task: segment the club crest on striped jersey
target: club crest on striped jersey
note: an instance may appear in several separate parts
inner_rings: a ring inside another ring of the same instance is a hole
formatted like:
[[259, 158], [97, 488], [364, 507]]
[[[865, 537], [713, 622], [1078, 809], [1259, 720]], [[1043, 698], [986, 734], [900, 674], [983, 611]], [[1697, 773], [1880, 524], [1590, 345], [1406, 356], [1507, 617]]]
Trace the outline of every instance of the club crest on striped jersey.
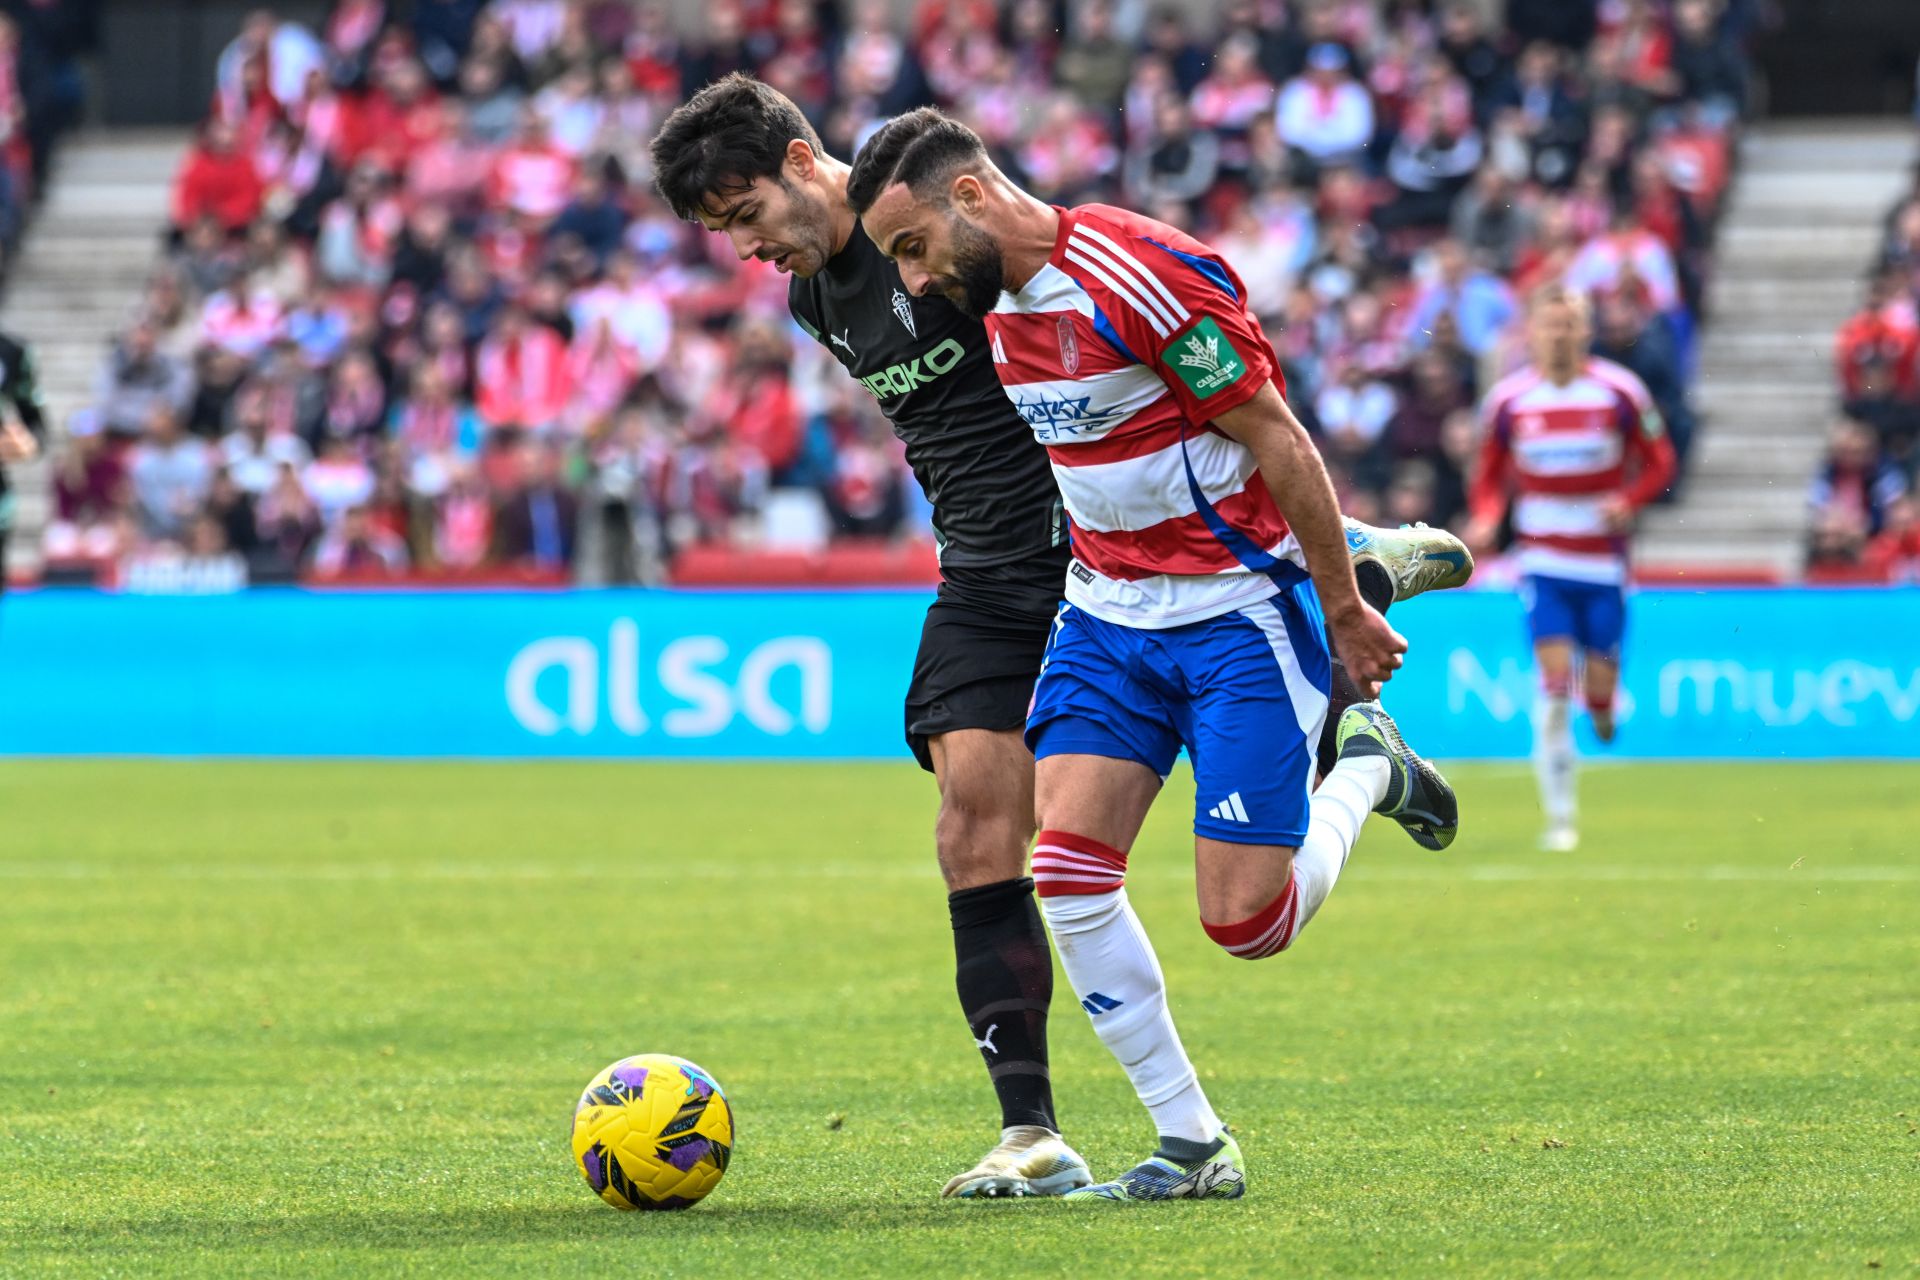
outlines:
[[892, 290], [891, 305], [894, 313], [910, 336], [917, 338], [917, 330], [910, 299], [897, 287]]
[[1077, 375], [1080, 365], [1080, 348], [1070, 315], [1062, 315], [1058, 320], [1056, 329], [1060, 358], [1064, 372], [1069, 376]]

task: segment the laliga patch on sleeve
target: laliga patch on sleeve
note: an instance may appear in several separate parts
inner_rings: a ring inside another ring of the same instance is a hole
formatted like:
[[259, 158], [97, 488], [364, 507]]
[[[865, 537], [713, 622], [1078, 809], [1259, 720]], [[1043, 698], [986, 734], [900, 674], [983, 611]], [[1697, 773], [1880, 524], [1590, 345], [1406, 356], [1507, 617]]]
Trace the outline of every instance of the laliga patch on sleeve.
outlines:
[[1204, 317], [1191, 330], [1167, 348], [1164, 358], [1185, 383], [1196, 398], [1205, 399], [1240, 380], [1247, 370], [1247, 364], [1211, 317]]

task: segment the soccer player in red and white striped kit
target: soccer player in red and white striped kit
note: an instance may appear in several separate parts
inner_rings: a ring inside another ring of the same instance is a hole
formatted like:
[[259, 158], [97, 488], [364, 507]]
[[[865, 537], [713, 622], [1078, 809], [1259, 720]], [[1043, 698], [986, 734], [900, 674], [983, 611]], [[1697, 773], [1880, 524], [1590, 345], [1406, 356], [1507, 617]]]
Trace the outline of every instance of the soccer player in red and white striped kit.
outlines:
[[1624, 366], [1591, 355], [1588, 299], [1562, 285], [1548, 285], [1530, 299], [1527, 324], [1530, 362], [1491, 388], [1481, 408], [1486, 433], [1470, 496], [1469, 544], [1490, 551], [1509, 504], [1529, 629], [1540, 685], [1533, 716], [1535, 769], [1546, 820], [1540, 844], [1550, 852], [1572, 852], [1578, 845], [1576, 822], [1577, 758], [1570, 705], [1577, 673], [1595, 736], [1611, 743], [1625, 625], [1628, 536], [1639, 511], [1665, 491], [1676, 471], [1675, 453], [1647, 387]]
[[[1015, 186], [966, 126], [927, 108], [890, 121], [863, 148], [848, 183], [848, 199], [913, 294], [939, 293], [985, 322], [1002, 387], [1048, 452], [1072, 527], [1073, 561], [1026, 730], [1037, 761], [1036, 891], [1071, 983], [1099, 1035], [1126, 1070], [1160, 1135], [1154, 1155], [1117, 1178], [1067, 1195], [1113, 1200], [1239, 1197], [1246, 1187], [1240, 1149], [1209, 1103], [1173, 1026], [1158, 960], [1125, 895], [1126, 855], [1182, 746], [1195, 770], [1196, 885], [1204, 931], [1232, 956], [1257, 960], [1284, 951], [1327, 898], [1370, 810], [1393, 816], [1427, 848], [1450, 844], [1459, 822], [1453, 794], [1438, 772], [1408, 749], [1378, 702], [1359, 702], [1340, 717], [1338, 759], [1315, 790], [1315, 753], [1333, 693], [1333, 648], [1368, 695], [1400, 665], [1407, 643], [1358, 594], [1333, 487], [1318, 453], [1286, 405], [1276, 359], [1230, 265], [1175, 227], [1104, 205], [1057, 209]], [[1468, 570], [1464, 551], [1439, 571]]]

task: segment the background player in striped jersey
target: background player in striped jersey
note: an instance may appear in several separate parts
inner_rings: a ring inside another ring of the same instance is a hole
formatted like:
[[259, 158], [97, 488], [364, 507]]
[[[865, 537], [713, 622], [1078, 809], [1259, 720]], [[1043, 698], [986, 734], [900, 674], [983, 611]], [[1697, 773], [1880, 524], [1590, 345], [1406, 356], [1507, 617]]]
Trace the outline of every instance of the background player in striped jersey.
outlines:
[[1541, 845], [1557, 852], [1576, 848], [1576, 758], [1571, 727], [1571, 696], [1577, 666], [1595, 735], [1609, 743], [1615, 734], [1614, 708], [1624, 632], [1628, 537], [1638, 511], [1665, 491], [1675, 472], [1675, 455], [1646, 386], [1628, 369], [1590, 354], [1590, 317], [1586, 298], [1561, 286], [1547, 286], [1531, 299], [1527, 323], [1530, 363], [1494, 386], [1482, 405], [1486, 436], [1471, 493], [1470, 546], [1490, 551], [1509, 506], [1540, 685], [1534, 716], [1534, 760], [1547, 822]]
[[1191, 757], [1196, 783], [1196, 884], [1203, 927], [1230, 955], [1253, 960], [1283, 951], [1330, 893], [1369, 810], [1393, 815], [1428, 848], [1444, 848], [1458, 828], [1454, 796], [1438, 773], [1408, 749], [1377, 703], [1360, 703], [1340, 718], [1339, 760], [1314, 792], [1314, 751], [1327, 717], [1333, 675], [1328, 633], [1362, 692], [1375, 692], [1400, 664], [1407, 644], [1359, 595], [1326, 467], [1283, 399], [1276, 360], [1229, 265], [1172, 226], [1102, 205], [1059, 210], [1021, 190], [995, 167], [972, 130], [928, 108], [886, 124], [856, 158], [847, 197], [912, 294], [940, 293], [985, 322], [1000, 383], [1049, 455], [1073, 529], [1073, 561], [1026, 730], [1035, 754], [1039, 836], [1032, 870], [1045, 914], [1075, 992], [1151, 1114], [1160, 1138], [1153, 1156], [1113, 1181], [1067, 1194], [1116, 1200], [1237, 1197], [1245, 1190], [1240, 1150], [1208, 1103], [1172, 1024], [1158, 962], [1124, 891], [1126, 856], [1182, 745]]

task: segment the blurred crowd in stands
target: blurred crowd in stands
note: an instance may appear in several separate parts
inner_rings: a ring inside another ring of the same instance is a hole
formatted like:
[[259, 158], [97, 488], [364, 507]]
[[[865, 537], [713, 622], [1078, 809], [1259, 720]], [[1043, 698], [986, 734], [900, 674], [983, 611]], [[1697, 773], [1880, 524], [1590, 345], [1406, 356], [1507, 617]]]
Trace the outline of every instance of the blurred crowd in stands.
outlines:
[[42, 186], [58, 135], [78, 120], [86, 97], [79, 59], [98, 46], [97, 4], [79, 0], [0, 0], [0, 277], [12, 260], [32, 202]]
[[225, 50], [206, 122], [178, 178], [168, 260], [103, 367], [97, 399], [59, 459], [49, 561], [87, 564], [153, 545], [245, 557], [255, 577], [505, 573], [658, 581], [687, 547], [807, 547], [833, 536], [915, 540], [926, 527], [924, 504], [874, 403], [785, 317], [785, 279], [668, 214], [651, 191], [645, 143], [684, 95], [728, 71], [751, 70], [799, 102], [844, 159], [889, 115], [928, 101], [952, 108], [982, 133], [1009, 174], [1050, 201], [1126, 203], [1206, 237], [1235, 263], [1284, 361], [1291, 402], [1320, 439], [1350, 514], [1383, 522], [1454, 519], [1477, 440], [1476, 394], [1518, 357], [1518, 316], [1529, 289], [1563, 279], [1594, 296], [1598, 349], [1646, 379], [1684, 455], [1693, 430], [1687, 383], [1712, 237], [1744, 101], [1754, 0], [1226, 0], [1215, 8], [1132, 0], [712, 1], [702, 31], [676, 30], [664, 5], [618, 0], [341, 0], [318, 32], [260, 11]]
[[1920, 290], [1920, 165], [1917, 161], [1909, 190], [1889, 209], [1860, 310], [1844, 324], [1834, 343], [1840, 408], [1830, 429], [1828, 448], [1811, 488], [1808, 567], [1813, 576], [1883, 580], [1895, 577], [1920, 577], [1920, 507], [1913, 494], [1920, 475]]

